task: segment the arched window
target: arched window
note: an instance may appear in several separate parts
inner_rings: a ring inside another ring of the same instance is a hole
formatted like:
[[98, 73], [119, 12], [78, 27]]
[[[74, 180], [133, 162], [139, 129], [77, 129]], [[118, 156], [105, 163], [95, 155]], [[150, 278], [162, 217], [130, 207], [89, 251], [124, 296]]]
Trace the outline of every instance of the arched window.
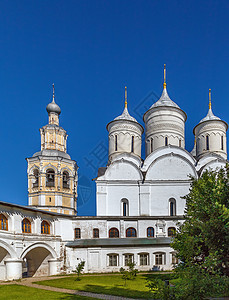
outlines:
[[165, 146], [168, 146], [168, 137], [165, 137]]
[[168, 230], [168, 236], [170, 237], [174, 237], [176, 233], [176, 231], [175, 227], [169, 227]]
[[115, 135], [115, 151], [119, 150], [118, 149], [117, 144], [117, 135]]
[[111, 228], [109, 231], [109, 238], [118, 238], [119, 236], [119, 230], [116, 228]]
[[55, 173], [53, 169], [48, 169], [46, 172], [46, 186], [49, 187], [54, 187], [55, 185]]
[[151, 147], [150, 146], [151, 149], [151, 154], [153, 151], [153, 138], [151, 138], [151, 145], [150, 143]]
[[224, 150], [224, 138], [225, 137], [221, 136], [221, 150]]
[[99, 238], [99, 229], [98, 228], [94, 228], [93, 231], [93, 238]]
[[128, 216], [129, 214], [129, 204], [127, 199], [123, 198], [121, 201], [121, 212], [122, 210], [121, 215], [124, 216]]
[[134, 136], [132, 136], [131, 145], [131, 152], [134, 152]]
[[206, 139], [206, 150], [209, 150], [209, 136], [207, 134]]
[[50, 224], [46, 221], [42, 221], [41, 226], [41, 234], [50, 234]]
[[81, 237], [81, 232], [80, 228], [75, 228], [75, 239], [80, 239]]
[[0, 215], [0, 230], [6, 230], [7, 232], [8, 228], [8, 220], [5, 215], [1, 214]]
[[69, 189], [69, 173], [66, 171], [64, 171], [63, 174], [63, 188], [65, 188]]
[[171, 216], [175, 216], [176, 214], [176, 200], [174, 198], [170, 198], [169, 201], [169, 215]]
[[31, 233], [31, 222], [26, 218], [25, 217], [22, 221], [22, 232], [25, 233]]
[[147, 237], [154, 237], [154, 228], [152, 227], [148, 227], [147, 230]]
[[131, 227], [127, 229], [126, 232], [126, 237], [136, 237], [137, 236], [136, 229], [132, 227]]
[[37, 169], [36, 168], [33, 172], [34, 177], [33, 182], [33, 187], [38, 187], [39, 183], [39, 170]]

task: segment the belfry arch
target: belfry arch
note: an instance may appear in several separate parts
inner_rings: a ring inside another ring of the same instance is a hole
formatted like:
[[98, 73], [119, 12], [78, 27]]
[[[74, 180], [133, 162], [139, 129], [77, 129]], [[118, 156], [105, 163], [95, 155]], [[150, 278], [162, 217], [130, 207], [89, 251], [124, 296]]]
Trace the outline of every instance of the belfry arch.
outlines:
[[55, 275], [57, 272], [57, 268], [58, 260], [56, 252], [52, 247], [45, 243], [36, 243], [26, 248], [21, 255], [21, 259], [23, 260], [23, 277], [33, 277], [42, 276]]

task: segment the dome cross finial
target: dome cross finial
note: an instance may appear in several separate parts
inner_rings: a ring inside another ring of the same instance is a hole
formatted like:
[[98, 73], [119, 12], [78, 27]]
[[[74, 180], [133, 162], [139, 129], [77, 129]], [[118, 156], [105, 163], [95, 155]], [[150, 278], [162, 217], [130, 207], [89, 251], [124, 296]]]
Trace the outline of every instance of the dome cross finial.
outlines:
[[52, 84], [53, 88], [53, 101], [51, 102], [55, 102], [55, 90], [54, 83]]
[[125, 85], [125, 108], [127, 108], [127, 87]]
[[210, 110], [212, 105], [211, 104], [211, 89], [209, 89], [209, 108]]
[[166, 88], [166, 64], [164, 64], [164, 80], [163, 87]]

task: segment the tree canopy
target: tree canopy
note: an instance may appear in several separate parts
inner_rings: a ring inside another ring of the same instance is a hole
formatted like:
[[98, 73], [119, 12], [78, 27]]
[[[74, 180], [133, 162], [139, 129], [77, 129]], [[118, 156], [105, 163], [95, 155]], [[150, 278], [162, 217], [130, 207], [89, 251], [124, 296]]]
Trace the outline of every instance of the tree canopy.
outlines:
[[229, 276], [229, 166], [227, 165], [226, 167], [216, 171], [210, 170], [206, 170], [199, 179], [191, 178], [191, 185], [189, 194], [184, 197], [186, 201], [185, 217], [185, 222], [181, 224], [171, 246], [177, 251], [177, 256], [184, 267], [198, 267], [208, 273]]

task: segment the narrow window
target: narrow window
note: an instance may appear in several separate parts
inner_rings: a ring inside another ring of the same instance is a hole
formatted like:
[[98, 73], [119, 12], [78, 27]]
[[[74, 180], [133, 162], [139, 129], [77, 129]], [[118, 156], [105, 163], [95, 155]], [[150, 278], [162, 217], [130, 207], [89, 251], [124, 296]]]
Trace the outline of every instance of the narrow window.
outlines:
[[136, 237], [137, 236], [136, 229], [132, 227], [131, 227], [127, 229], [126, 232], [126, 237]]
[[51, 197], [49, 197], [49, 202], [51, 202]]
[[50, 226], [48, 222], [46, 221], [42, 221], [41, 226], [41, 234], [50, 234]]
[[134, 152], [134, 136], [132, 136], [131, 147], [131, 152]]
[[69, 173], [66, 171], [64, 171], [63, 174], [63, 188], [65, 188], [69, 189]]
[[172, 199], [169, 199], [169, 215], [171, 216], [175, 216], [176, 214], [176, 200], [174, 198], [170, 198]]
[[123, 216], [127, 216], [127, 203], [125, 202], [123, 202]]
[[23, 218], [22, 225], [22, 232], [25, 233], [31, 233], [31, 223], [26, 217], [24, 220]]
[[111, 228], [109, 231], [109, 238], [118, 238], [119, 236], [119, 232], [117, 228]]
[[117, 135], [115, 135], [115, 151], [119, 150], [117, 148]]
[[169, 227], [168, 230], [168, 237], [174, 237], [176, 233], [176, 231], [175, 227]]
[[6, 230], [7, 232], [8, 228], [8, 219], [2, 214], [0, 214], [0, 230]]
[[128, 266], [129, 263], [133, 263], [134, 261], [134, 255], [132, 254], [125, 254], [124, 257], [124, 265], [127, 266]]
[[221, 136], [221, 150], [224, 150], [224, 138], [225, 137]]
[[165, 137], [165, 146], [168, 146], [168, 137]]
[[80, 239], [81, 237], [81, 232], [80, 228], [75, 228], [75, 239]]
[[181, 147], [181, 138], [179, 141], [179, 147]]
[[151, 154], [153, 151], [153, 138], [151, 138]]
[[149, 263], [149, 254], [147, 253], [141, 253], [140, 256], [140, 265], [144, 266], [142, 265], [148, 265]]
[[55, 185], [55, 173], [53, 169], [48, 169], [46, 173], [46, 187], [54, 187]]
[[93, 231], [93, 238], [99, 238], [99, 229], [98, 228], [94, 228]]
[[109, 256], [109, 266], [118, 266], [118, 255], [116, 254], [111, 254], [107, 255]]
[[148, 227], [147, 230], [147, 237], [154, 237], [154, 228], [152, 227]]
[[206, 136], [206, 150], [209, 150], [209, 136]]

